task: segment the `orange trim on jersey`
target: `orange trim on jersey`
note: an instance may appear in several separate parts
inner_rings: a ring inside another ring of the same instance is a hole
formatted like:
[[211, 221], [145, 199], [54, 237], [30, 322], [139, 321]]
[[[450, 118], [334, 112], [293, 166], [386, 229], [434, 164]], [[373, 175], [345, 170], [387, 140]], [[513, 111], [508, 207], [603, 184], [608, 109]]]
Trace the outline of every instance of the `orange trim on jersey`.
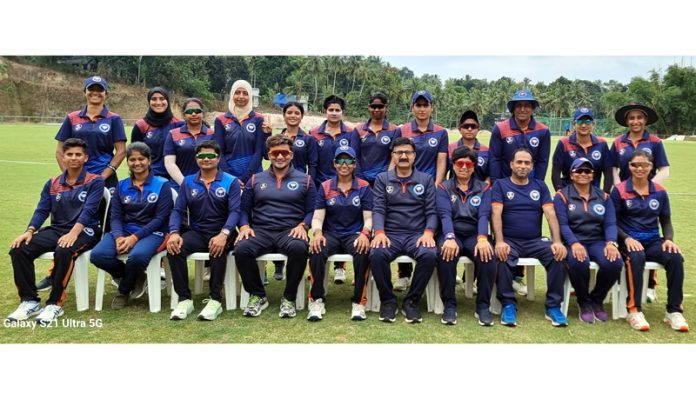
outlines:
[[628, 301], [626, 305], [629, 313], [634, 313], [638, 311], [635, 301], [634, 302], [635, 288], [633, 282], [633, 276], [630, 258], [627, 254], [624, 260], [627, 273], [628, 287]]

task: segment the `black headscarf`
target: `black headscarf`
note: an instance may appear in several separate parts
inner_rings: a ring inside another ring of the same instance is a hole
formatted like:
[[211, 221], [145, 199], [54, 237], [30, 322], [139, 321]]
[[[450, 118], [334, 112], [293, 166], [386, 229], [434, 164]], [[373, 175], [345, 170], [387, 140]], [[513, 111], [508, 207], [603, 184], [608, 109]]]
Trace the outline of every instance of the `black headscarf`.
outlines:
[[[171, 109], [171, 105], [169, 97], [168, 91], [162, 87], [153, 87], [148, 91], [147, 96], [148, 106], [148, 110], [144, 118], [145, 121], [152, 126], [156, 127], [160, 127], [169, 124], [173, 116]], [[165, 112], [159, 113], [154, 112], [150, 106], [149, 107], [151, 97], [156, 93], [160, 93], [167, 101], [167, 107]]]

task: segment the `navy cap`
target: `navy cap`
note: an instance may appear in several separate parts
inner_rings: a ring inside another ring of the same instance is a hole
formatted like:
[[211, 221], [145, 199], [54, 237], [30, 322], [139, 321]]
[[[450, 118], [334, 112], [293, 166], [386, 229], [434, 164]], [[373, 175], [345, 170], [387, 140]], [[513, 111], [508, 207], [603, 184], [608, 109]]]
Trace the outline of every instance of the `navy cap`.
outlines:
[[476, 121], [477, 124], [479, 124], [479, 121], [476, 113], [475, 112], [471, 110], [466, 110], [461, 116], [459, 120], [459, 124], [461, 125], [464, 121], [468, 119], [472, 119]]
[[346, 146], [341, 146], [336, 149], [334, 159], [338, 158], [340, 154], [346, 154], [350, 156], [354, 159], [356, 159], [356, 155], [355, 151], [352, 147]]
[[590, 170], [591, 168], [594, 172], [594, 167], [592, 163], [589, 159], [582, 157], [584, 158], [578, 158], [573, 161], [571, 165], [570, 171], [572, 172], [578, 169], [584, 165], [588, 163]]
[[102, 87], [105, 91], [108, 91], [108, 85], [107, 81], [99, 76], [94, 76], [87, 78], [84, 82], [83, 86], [83, 90], [93, 85], [98, 85]]
[[588, 117], [593, 120], [594, 120], [594, 115], [592, 110], [586, 107], [579, 107], [574, 113], [573, 117], [573, 121], [577, 121], [583, 117]]
[[428, 102], [432, 104], [432, 95], [427, 91], [423, 90], [419, 90], [414, 93], [412, 97], [412, 104], [415, 104], [419, 98], [423, 98], [427, 100]]
[[539, 106], [539, 102], [534, 98], [530, 90], [524, 89], [516, 92], [513, 96], [511, 100], [507, 102], [507, 107], [510, 112], [513, 112], [515, 102], [524, 101], [528, 101], [533, 104], [533, 108], [537, 108]]

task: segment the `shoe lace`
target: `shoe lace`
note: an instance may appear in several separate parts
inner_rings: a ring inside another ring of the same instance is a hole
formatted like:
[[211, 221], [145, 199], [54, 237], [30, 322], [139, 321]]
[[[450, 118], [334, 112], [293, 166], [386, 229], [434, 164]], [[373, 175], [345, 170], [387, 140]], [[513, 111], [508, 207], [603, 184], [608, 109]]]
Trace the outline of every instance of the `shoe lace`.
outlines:
[[47, 305], [44, 311], [49, 315], [53, 317], [54, 317], [59, 313], [60, 309], [61, 308], [56, 305]]
[[293, 303], [290, 301], [284, 298], [283, 298], [281, 302], [281, 310], [285, 311], [289, 311], [292, 310], [293, 306]]
[[249, 308], [256, 307], [258, 306], [261, 300], [261, 298], [255, 295], [252, 295], [249, 299], [247, 307]]
[[677, 325], [681, 325], [686, 324], [686, 321], [682, 314], [682, 313], [677, 312], [673, 312], [669, 317], [671, 323]]

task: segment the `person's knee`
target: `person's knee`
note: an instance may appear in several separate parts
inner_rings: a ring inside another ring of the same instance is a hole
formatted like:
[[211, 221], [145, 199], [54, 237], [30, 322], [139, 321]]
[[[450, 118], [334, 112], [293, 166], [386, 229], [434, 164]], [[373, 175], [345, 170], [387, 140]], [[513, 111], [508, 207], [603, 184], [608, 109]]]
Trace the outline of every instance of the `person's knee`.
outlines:
[[139, 266], [147, 266], [151, 258], [151, 255], [147, 253], [139, 252], [132, 252], [128, 255], [128, 259], [127, 263]]
[[249, 238], [238, 242], [234, 248], [234, 252], [235, 256], [255, 256], [255, 246], [250, 243]]
[[295, 239], [290, 241], [287, 247], [287, 254], [290, 256], [302, 256], [307, 254], [308, 250], [308, 245], [306, 241]]
[[437, 262], [437, 251], [431, 248], [422, 248], [419, 252], [417, 257], [419, 262], [422, 262], [433, 265]]
[[629, 257], [632, 269], [640, 268], [641, 270], [644, 266], [646, 261], [645, 251], [633, 251], [629, 253]]
[[370, 252], [369, 259], [372, 266], [381, 266], [388, 265], [391, 260], [392, 255], [388, 249], [384, 248], [373, 248]]

